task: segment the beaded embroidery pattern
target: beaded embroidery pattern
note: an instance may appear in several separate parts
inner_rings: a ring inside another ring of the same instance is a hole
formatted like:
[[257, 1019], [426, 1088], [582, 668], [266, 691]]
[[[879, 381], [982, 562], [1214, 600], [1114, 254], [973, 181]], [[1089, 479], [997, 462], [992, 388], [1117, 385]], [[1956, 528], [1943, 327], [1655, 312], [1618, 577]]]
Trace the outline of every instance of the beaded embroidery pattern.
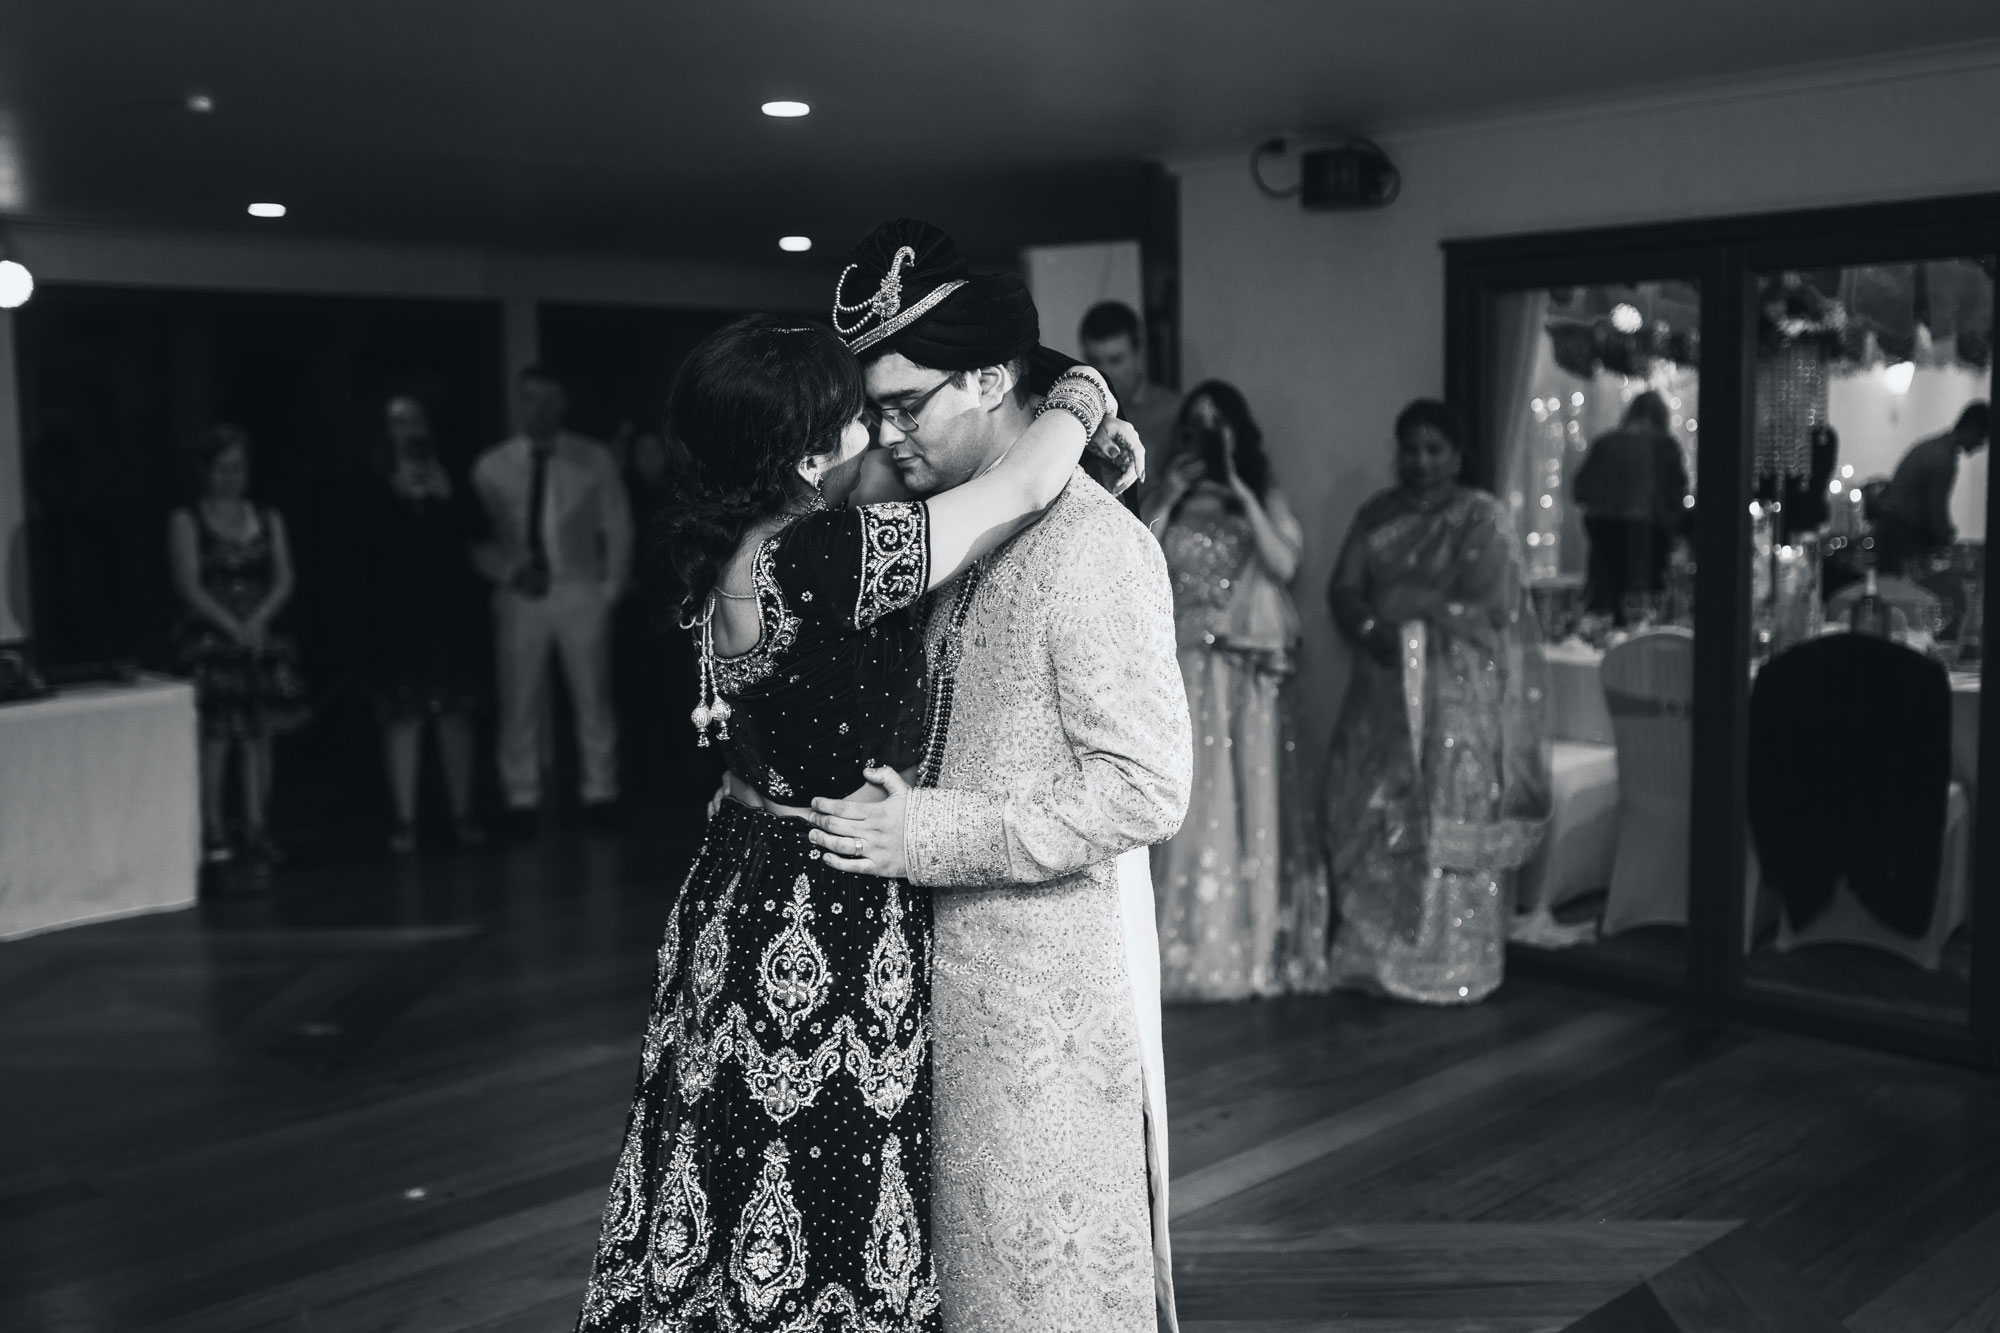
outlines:
[[800, 829], [784, 829], [782, 847], [755, 837], [792, 822], [728, 806], [685, 884], [660, 953], [653, 1020], [579, 1329], [589, 1333], [935, 1333], [940, 1315], [937, 1279], [927, 1235], [929, 1184], [929, 900], [892, 881], [845, 875], [811, 859]]
[[[724, 801], [666, 925], [634, 1100], [578, 1329], [595, 1333], [937, 1333], [941, 1313], [930, 1240], [932, 899], [898, 882], [845, 874], [818, 858], [803, 823]], [[729, 733], [718, 737], [737, 773], [779, 799], [847, 792], [867, 755], [908, 763], [920, 749], [925, 659], [916, 608], [928, 582], [928, 509], [917, 503], [807, 514], [764, 541], [750, 561], [761, 639], [748, 653], [708, 662], [716, 702], [728, 696]]]
[[[910, 798], [908, 836], [912, 873], [922, 884], [981, 888], [934, 894], [934, 1108], [933, 1241], [940, 1277], [957, 1327], [1150, 1333], [1156, 1325], [1142, 1078], [1132, 984], [1126, 966], [1115, 858], [1137, 828], [1170, 837], [1185, 807], [1193, 748], [1174, 644], [1171, 588], [1157, 542], [1099, 486], [1076, 480], [1039, 523], [989, 560], [960, 600], [940, 602], [931, 615], [934, 745], [925, 788]], [[1078, 798], [1079, 750], [1121, 756], [1117, 818]], [[1055, 848], [1068, 868], [1079, 855], [1089, 868], [1067, 872], [1034, 861]], [[949, 689], [949, 716], [935, 716]]]

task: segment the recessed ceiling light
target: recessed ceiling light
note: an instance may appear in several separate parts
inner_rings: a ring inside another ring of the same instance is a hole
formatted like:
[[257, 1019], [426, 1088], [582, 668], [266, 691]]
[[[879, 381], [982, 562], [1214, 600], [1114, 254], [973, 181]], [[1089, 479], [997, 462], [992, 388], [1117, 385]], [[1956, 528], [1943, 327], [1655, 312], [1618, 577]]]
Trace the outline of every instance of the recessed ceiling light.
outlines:
[[797, 118], [807, 116], [810, 112], [810, 106], [804, 102], [781, 100], [764, 103], [761, 109], [765, 115], [778, 118]]
[[779, 245], [782, 250], [796, 253], [809, 251], [813, 245], [810, 237], [793, 235], [780, 238]]
[[185, 107], [189, 112], [197, 114], [210, 114], [214, 109], [214, 101], [211, 95], [204, 92], [190, 92], [185, 99]]
[[252, 216], [262, 218], [283, 218], [286, 214], [286, 208], [283, 204], [275, 203], [251, 203], [248, 207], [248, 213]]
[[0, 262], [0, 309], [13, 309], [22, 306], [33, 294], [34, 284], [30, 271], [18, 261], [10, 259]]

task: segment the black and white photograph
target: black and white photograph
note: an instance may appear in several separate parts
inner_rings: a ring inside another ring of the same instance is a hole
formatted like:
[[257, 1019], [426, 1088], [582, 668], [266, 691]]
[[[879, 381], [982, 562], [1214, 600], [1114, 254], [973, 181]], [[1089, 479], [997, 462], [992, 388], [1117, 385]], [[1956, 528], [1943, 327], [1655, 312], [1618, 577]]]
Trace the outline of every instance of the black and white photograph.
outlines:
[[0, 0], [0, 1333], [2000, 1333], [2000, 782], [2000, 726], [1981, 711], [1996, 326], [2000, 255], [2000, 5], [1990, 0], [1696, 0], [1646, 7], [1559, 0], [738, 0]]

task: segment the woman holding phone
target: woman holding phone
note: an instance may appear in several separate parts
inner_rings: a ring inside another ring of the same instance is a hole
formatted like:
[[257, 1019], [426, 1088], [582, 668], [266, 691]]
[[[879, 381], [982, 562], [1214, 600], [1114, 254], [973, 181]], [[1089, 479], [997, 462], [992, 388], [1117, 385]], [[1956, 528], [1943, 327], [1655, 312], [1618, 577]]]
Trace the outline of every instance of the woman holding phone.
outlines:
[[1288, 589], [1301, 561], [1303, 532], [1271, 477], [1261, 433], [1240, 391], [1213, 379], [1197, 387], [1184, 402], [1174, 461], [1142, 515], [1163, 544], [1174, 590], [1179, 659], [1194, 723], [1195, 771], [1190, 810], [1179, 835], [1152, 850], [1165, 1000], [1227, 1000], [1326, 987], [1328, 890], [1309, 819], [1314, 806], [1292, 738], [1286, 688], [1295, 666], [1300, 621]]

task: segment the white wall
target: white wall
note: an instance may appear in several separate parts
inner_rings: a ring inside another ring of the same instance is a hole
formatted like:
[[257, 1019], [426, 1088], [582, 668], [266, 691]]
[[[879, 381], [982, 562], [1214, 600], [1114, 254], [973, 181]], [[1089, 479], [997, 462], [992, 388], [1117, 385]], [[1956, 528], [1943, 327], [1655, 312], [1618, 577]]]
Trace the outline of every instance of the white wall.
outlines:
[[1306, 523], [1309, 555], [1295, 588], [1306, 623], [1302, 700], [1310, 745], [1324, 746], [1345, 683], [1347, 659], [1325, 609], [1324, 590], [1337, 549], [1361, 500], [1391, 481], [1391, 422], [1406, 400], [1441, 392], [1444, 333], [1443, 240], [2000, 189], [2000, 156], [1988, 131], [2000, 122], [2000, 48], [1952, 56], [1847, 67], [1656, 97], [1430, 127], [1384, 127], [1372, 133], [1403, 171], [1402, 197], [1387, 210], [1320, 214], [1255, 192], [1246, 167], [1249, 147], [1169, 162], [1180, 177], [1184, 377], [1190, 382], [1217, 375], [1242, 387], [1264, 426], [1279, 482]]
[[1082, 356], [1077, 334], [1083, 315], [1099, 301], [1116, 300], [1143, 312], [1139, 243], [1134, 239], [1101, 243], [1027, 248], [1022, 254], [1024, 277], [1038, 310], [1044, 345], [1075, 357]]
[[[535, 304], [541, 300], [687, 308], [816, 310], [831, 291], [824, 265], [805, 260], [765, 265], [719, 264], [639, 257], [613, 257], [181, 233], [9, 224], [5, 232], [13, 253], [39, 282], [353, 296], [485, 299], [501, 302], [508, 373], [535, 358]], [[11, 316], [0, 311], [0, 643], [27, 633], [27, 578], [22, 549], [23, 490], [20, 423]]]

